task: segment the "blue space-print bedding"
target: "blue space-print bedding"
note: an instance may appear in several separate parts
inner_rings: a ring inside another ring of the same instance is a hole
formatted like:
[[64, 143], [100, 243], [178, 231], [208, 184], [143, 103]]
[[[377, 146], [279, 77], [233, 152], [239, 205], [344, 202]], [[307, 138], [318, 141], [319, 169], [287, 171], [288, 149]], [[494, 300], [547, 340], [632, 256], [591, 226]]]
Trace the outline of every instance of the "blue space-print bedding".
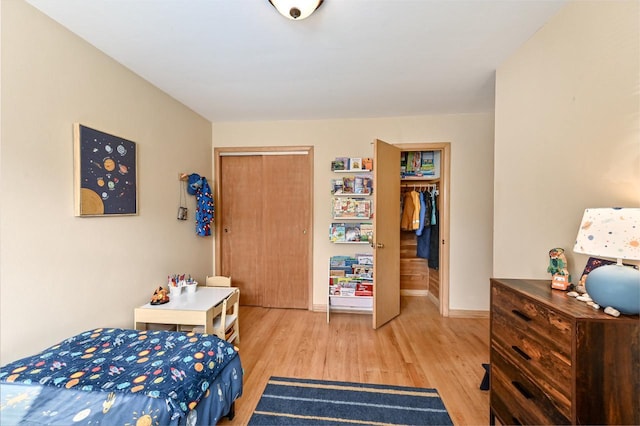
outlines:
[[72, 337], [35, 355], [15, 361], [0, 368], [0, 420], [3, 425], [20, 423], [55, 424], [176, 424], [213, 423], [228, 412], [232, 402], [242, 394], [242, 369], [238, 355], [233, 345], [212, 335], [163, 331], [140, 331], [112, 328], [87, 331]]

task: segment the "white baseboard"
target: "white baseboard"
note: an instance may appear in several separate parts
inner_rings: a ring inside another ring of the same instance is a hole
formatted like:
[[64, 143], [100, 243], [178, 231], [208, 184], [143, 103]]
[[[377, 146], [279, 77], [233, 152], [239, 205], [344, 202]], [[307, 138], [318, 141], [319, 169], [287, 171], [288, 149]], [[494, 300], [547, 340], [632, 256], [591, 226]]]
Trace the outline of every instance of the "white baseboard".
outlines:
[[489, 318], [489, 311], [473, 310], [449, 310], [449, 317], [456, 318]]
[[314, 304], [312, 307], [312, 311], [315, 312], [326, 312], [327, 310], [327, 305], [325, 304]]
[[421, 290], [405, 289], [401, 289], [400, 291], [400, 295], [403, 296], [414, 296], [425, 297], [429, 295], [429, 291], [427, 290]]

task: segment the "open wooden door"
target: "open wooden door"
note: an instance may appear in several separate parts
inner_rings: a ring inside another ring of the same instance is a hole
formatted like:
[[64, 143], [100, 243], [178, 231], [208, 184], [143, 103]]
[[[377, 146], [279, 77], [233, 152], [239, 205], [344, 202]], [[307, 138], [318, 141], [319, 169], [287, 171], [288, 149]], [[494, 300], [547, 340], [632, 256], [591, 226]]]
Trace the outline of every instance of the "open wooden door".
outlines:
[[378, 328], [400, 314], [400, 169], [400, 149], [382, 141], [375, 139], [374, 146], [374, 266], [373, 328]]

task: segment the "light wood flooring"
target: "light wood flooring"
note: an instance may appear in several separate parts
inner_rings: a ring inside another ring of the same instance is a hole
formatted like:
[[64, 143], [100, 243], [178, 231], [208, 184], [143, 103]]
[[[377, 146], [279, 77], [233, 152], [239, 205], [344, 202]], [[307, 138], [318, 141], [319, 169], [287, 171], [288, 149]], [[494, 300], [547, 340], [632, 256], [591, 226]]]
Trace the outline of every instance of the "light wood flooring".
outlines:
[[219, 425], [245, 425], [249, 420], [269, 377], [276, 376], [345, 381], [433, 388], [437, 389], [455, 425], [487, 425], [489, 420], [489, 392], [478, 390], [485, 372], [480, 364], [489, 362], [489, 321], [485, 318], [441, 318], [436, 307], [427, 297], [402, 297], [401, 315], [376, 331], [371, 328], [371, 315], [332, 313], [330, 324], [326, 323], [326, 313], [287, 309], [273, 309], [242, 306], [240, 312], [241, 341], [238, 346], [244, 371], [244, 395], [236, 401], [236, 417], [231, 421], [224, 418]]

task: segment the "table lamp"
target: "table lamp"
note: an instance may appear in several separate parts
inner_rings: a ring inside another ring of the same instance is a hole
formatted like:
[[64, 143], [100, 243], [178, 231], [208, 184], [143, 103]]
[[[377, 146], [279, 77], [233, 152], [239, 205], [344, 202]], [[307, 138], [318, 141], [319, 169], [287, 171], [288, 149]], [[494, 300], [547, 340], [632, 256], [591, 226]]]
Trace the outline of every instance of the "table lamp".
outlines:
[[575, 243], [574, 252], [600, 257], [616, 259], [617, 263], [596, 268], [587, 275], [585, 286], [587, 292], [594, 301], [604, 308], [610, 306], [625, 314], [631, 315], [640, 313], [640, 271], [632, 267], [621, 264], [623, 259], [634, 260], [640, 260], [640, 208], [590, 208], [585, 210]]

